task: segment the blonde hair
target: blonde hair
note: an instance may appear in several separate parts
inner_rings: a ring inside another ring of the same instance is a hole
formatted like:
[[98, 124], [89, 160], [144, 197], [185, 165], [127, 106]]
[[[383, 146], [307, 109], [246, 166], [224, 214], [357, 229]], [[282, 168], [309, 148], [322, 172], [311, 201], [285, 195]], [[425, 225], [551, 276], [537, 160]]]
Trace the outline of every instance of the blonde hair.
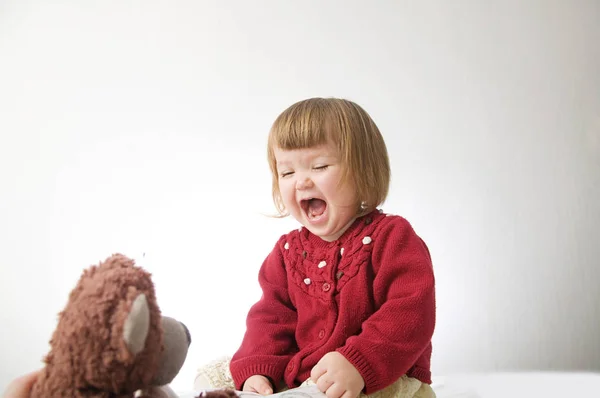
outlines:
[[275, 206], [281, 216], [288, 216], [279, 189], [279, 178], [273, 148], [288, 150], [308, 148], [329, 143], [336, 145], [339, 152], [342, 170], [342, 182], [351, 182], [355, 188], [358, 200], [357, 207], [357, 214], [368, 213], [384, 202], [388, 193], [391, 174], [387, 149], [383, 138], [377, 126], [368, 113], [356, 103], [345, 99], [331, 98], [310, 98], [293, 104], [281, 113], [273, 123], [268, 137], [268, 160], [272, 175], [272, 195]]

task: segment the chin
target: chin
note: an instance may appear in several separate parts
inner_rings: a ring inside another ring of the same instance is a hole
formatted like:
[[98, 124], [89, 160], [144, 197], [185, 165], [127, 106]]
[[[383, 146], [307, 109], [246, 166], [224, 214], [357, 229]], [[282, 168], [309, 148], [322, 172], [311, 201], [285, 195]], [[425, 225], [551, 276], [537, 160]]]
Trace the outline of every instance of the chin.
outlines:
[[[306, 228], [315, 235], [326, 241], [333, 241], [337, 239], [341, 236], [341, 232], [340, 234], [339, 231], [333, 231], [322, 228], [310, 228]], [[331, 237], [336, 237], [334, 238]]]

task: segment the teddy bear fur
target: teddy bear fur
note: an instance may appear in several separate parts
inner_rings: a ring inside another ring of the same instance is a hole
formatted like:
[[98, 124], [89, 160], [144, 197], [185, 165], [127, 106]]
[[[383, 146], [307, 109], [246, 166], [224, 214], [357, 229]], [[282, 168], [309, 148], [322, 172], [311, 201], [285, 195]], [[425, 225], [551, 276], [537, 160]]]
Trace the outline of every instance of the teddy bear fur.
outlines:
[[[70, 295], [63, 311], [59, 313], [57, 326], [50, 341], [50, 350], [44, 359], [45, 365], [32, 390], [31, 398], [69, 397], [80, 398], [130, 398], [141, 395], [172, 396], [172, 392], [167, 386], [161, 391], [163, 385], [170, 383], [183, 364], [191, 339], [185, 324], [161, 316], [150, 273], [135, 265], [134, 261], [121, 254], [115, 254], [104, 261], [85, 270]], [[170, 344], [176, 348], [165, 346], [165, 328], [170, 327]], [[144, 391], [156, 391], [146, 395]]]

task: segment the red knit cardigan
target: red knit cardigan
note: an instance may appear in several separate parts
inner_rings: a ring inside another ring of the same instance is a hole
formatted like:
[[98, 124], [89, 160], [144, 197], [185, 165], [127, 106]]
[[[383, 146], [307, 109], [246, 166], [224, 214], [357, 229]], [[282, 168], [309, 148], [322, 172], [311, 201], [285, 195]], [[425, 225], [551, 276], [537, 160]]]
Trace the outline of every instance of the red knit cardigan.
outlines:
[[348, 230], [335, 242], [326, 242], [303, 228], [282, 236], [264, 262], [259, 273], [259, 282], [263, 293], [261, 299], [251, 307], [247, 319], [247, 329], [240, 347], [232, 358], [230, 369], [237, 389], [241, 389], [246, 379], [255, 374], [265, 375], [277, 384], [283, 381], [290, 388], [297, 386], [310, 377], [311, 368], [328, 352], [337, 351], [355, 366], [365, 381], [364, 393], [369, 394], [387, 387], [404, 374], [418, 379], [425, 383], [431, 383], [430, 361], [432, 350], [431, 340], [435, 324], [435, 280], [429, 250], [423, 241], [403, 217], [384, 214], [377, 210], [356, 220]]

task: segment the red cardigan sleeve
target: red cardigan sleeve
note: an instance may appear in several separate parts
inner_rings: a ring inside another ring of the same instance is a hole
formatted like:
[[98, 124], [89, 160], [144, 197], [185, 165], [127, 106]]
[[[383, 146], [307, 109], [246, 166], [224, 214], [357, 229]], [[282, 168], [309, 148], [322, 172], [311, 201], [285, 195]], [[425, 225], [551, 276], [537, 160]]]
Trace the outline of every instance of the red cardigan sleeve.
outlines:
[[276, 384], [283, 379], [284, 370], [292, 355], [298, 350], [295, 340], [295, 332], [297, 320], [297, 312], [290, 299], [288, 291], [286, 271], [280, 247], [279, 242], [263, 263], [259, 273], [259, 283], [262, 289], [262, 295], [259, 301], [253, 305], [249, 311], [246, 322], [246, 331], [240, 347], [231, 359], [230, 370], [237, 390], [241, 390], [244, 382], [250, 376], [259, 374], [268, 377]]
[[365, 393], [369, 394], [386, 387], [408, 372], [431, 342], [435, 323], [435, 305], [434, 276], [429, 252], [425, 244], [416, 234], [408, 222], [400, 217], [395, 217], [383, 227], [378, 236], [373, 236], [373, 251], [372, 260], [376, 274], [373, 285], [378, 310], [363, 323], [361, 333], [347, 339], [346, 344], [337, 350], [343, 355], [357, 368], [365, 381]]

